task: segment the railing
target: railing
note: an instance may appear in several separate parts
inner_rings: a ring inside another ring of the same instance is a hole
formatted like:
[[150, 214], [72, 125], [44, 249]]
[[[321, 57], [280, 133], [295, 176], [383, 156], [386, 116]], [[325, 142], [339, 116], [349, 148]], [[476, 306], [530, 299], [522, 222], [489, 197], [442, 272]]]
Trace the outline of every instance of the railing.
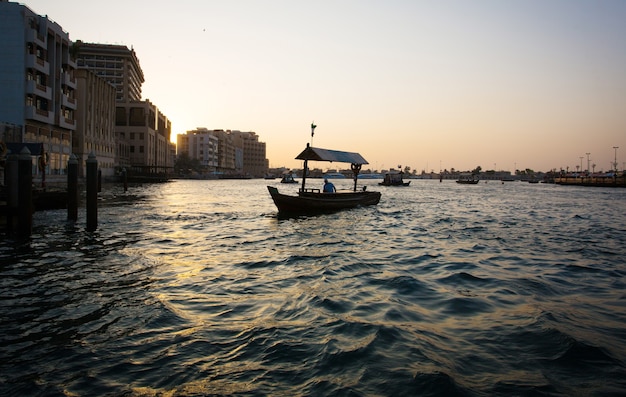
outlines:
[[320, 193], [320, 189], [318, 188], [306, 188], [302, 189], [303, 188], [299, 189], [299, 192], [304, 193]]

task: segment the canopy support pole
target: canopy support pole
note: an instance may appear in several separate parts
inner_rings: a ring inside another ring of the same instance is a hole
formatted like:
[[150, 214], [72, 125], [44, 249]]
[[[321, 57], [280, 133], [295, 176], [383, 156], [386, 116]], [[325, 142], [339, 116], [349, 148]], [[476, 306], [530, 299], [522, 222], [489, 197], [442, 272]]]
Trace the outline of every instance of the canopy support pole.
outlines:
[[352, 173], [353, 171], [354, 187], [354, 192], [356, 192], [357, 188], [357, 183], [358, 175], [361, 169], [361, 164], [352, 163], [351, 165]]

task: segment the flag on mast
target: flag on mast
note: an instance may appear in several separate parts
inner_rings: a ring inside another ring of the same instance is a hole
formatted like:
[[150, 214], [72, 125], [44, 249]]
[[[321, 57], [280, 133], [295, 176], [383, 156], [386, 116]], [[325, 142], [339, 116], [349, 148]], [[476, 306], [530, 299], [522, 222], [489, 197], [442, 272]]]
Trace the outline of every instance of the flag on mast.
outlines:
[[316, 126], [313, 121], [311, 124], [311, 135], [312, 139], [314, 135], [314, 131], [317, 126]]

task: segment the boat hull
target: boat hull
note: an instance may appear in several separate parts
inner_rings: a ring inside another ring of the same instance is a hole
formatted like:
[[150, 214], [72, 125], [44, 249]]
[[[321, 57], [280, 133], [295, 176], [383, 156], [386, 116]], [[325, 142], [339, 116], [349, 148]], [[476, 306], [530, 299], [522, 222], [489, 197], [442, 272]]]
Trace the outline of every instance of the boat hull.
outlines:
[[408, 186], [410, 185], [410, 181], [406, 182], [402, 182], [404, 181], [400, 182], [379, 182], [379, 185], [382, 186]]
[[381, 196], [380, 192], [366, 192], [368, 191], [354, 192], [324, 193], [315, 193], [311, 192], [301, 193], [297, 196], [287, 195], [279, 193], [277, 188], [271, 186], [267, 186], [269, 192], [279, 212], [283, 213], [302, 214], [331, 212], [363, 206], [374, 205], [378, 204]]

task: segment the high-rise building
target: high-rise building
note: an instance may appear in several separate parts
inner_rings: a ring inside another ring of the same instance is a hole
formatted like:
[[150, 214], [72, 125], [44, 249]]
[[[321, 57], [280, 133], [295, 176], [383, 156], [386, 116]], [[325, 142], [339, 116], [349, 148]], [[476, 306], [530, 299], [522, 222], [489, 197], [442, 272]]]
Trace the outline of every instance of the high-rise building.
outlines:
[[134, 49], [128, 49], [128, 47], [123, 45], [116, 45], [87, 43], [77, 40], [74, 44], [74, 48], [77, 67], [87, 68], [116, 87], [116, 102], [142, 101], [141, 92], [144, 76]]
[[[72, 136], [76, 129], [75, 115], [77, 104], [75, 95], [77, 87], [75, 76], [76, 64], [71, 57], [72, 45], [68, 34], [56, 23], [44, 16], [38, 15], [22, 4], [0, 0], [0, 87], [0, 124], [11, 127], [12, 131], [21, 130], [20, 143], [42, 143], [44, 152], [39, 160], [40, 167], [34, 167], [36, 175], [42, 172], [53, 175], [65, 175], [71, 150]], [[2, 135], [1, 139], [16, 139], [15, 133], [8, 138]]]
[[118, 166], [126, 168], [134, 168], [136, 172], [147, 173], [162, 173], [172, 166], [169, 151], [169, 145], [171, 133], [171, 123], [164, 114], [160, 112], [158, 108], [148, 100], [141, 100], [141, 87], [144, 81], [144, 76], [134, 49], [121, 45], [95, 44], [78, 41], [74, 44], [78, 68], [86, 68], [107, 81], [116, 88], [116, 115], [115, 119], [116, 143], [116, 155]]

